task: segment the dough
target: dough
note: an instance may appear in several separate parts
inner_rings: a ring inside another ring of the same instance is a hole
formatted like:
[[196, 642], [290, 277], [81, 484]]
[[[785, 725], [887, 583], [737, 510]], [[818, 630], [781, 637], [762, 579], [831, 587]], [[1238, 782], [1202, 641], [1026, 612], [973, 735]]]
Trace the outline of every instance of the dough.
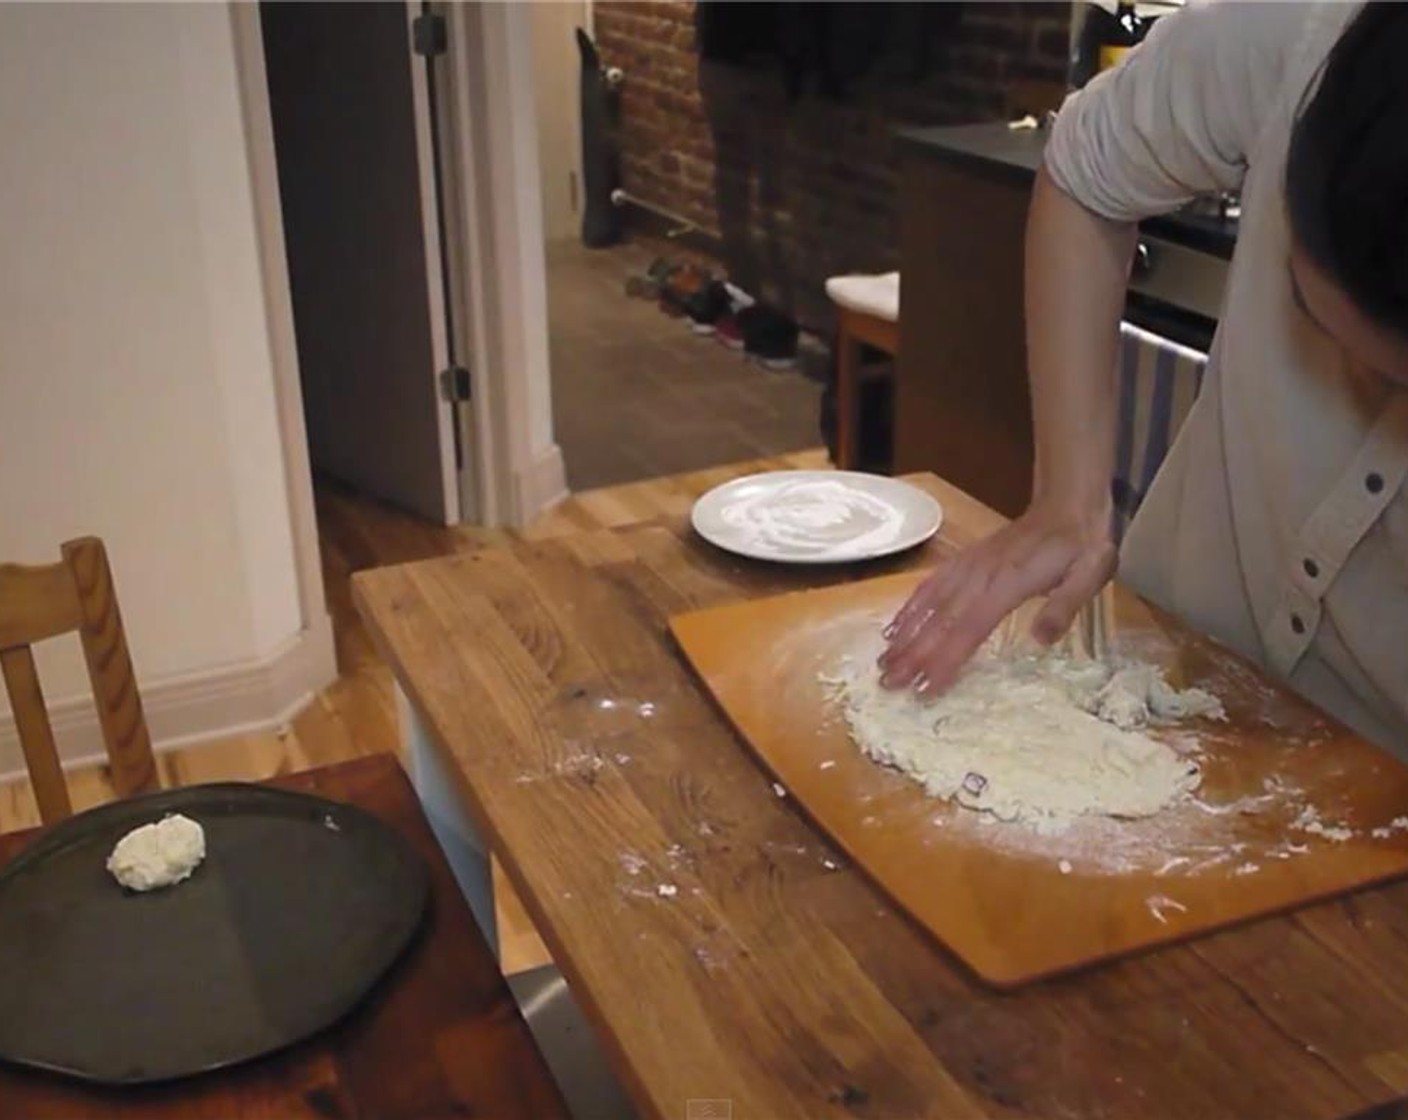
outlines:
[[1222, 720], [1226, 718], [1220, 701], [1205, 690], [1195, 688], [1179, 691], [1170, 687], [1156, 666], [1140, 662], [1120, 664], [1087, 703], [1081, 705], [1101, 719], [1125, 730], [1146, 726], [1151, 722], [1168, 723], [1190, 718], [1203, 717]]
[[1136, 661], [1112, 665], [1055, 654], [1013, 655], [984, 651], [972, 662], [952, 688], [935, 702], [925, 704], [909, 693], [883, 690], [868, 658], [864, 670], [827, 680], [839, 697], [851, 737], [867, 755], [918, 780], [930, 794], [1010, 822], [1021, 822], [1042, 832], [1060, 832], [1083, 814], [1136, 818], [1150, 816], [1197, 787], [1200, 777], [1198, 765], [1140, 729], [1188, 717], [1226, 718], [1217, 699], [1201, 689], [1178, 691], [1169, 686], [1157, 667]]
[[134, 891], [143, 892], [178, 883], [189, 877], [206, 855], [204, 831], [200, 824], [180, 814], [173, 814], [157, 822], [143, 825], [129, 832], [118, 841], [107, 861], [107, 869], [122, 886]]

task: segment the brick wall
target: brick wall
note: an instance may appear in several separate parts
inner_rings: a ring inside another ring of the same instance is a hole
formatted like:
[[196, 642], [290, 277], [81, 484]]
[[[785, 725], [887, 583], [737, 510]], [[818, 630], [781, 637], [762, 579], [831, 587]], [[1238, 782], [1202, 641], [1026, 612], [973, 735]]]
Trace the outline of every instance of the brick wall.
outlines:
[[821, 287], [827, 275], [845, 271], [890, 269], [897, 265], [896, 165], [890, 131], [894, 125], [959, 123], [1002, 118], [1013, 82], [1065, 80], [1070, 4], [968, 2], [949, 27], [932, 30], [925, 76], [917, 81], [873, 76], [848, 89], [843, 102], [808, 93], [790, 102], [778, 69], [701, 64], [696, 52], [693, 1], [641, 3], [636, 0], [598, 0], [594, 6], [595, 33], [603, 61], [626, 71], [621, 101], [622, 177], [625, 189], [688, 218], [722, 240], [724, 263], [737, 281], [790, 309], [809, 325], [824, 326], [827, 306]]

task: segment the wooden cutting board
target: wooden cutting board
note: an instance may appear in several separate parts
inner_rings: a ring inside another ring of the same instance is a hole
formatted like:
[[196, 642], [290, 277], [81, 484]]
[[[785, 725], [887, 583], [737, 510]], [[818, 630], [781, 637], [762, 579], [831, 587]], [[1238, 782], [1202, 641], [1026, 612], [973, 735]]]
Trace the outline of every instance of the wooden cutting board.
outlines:
[[[1223, 700], [1228, 723], [1201, 721], [1170, 733], [1199, 738], [1203, 779], [1196, 798], [1140, 822], [1084, 817], [1059, 836], [1048, 836], [928, 797], [916, 783], [865, 758], [852, 744], [832, 690], [818, 678], [835, 672], [845, 658], [877, 654], [880, 630], [923, 575], [908, 573], [681, 615], [670, 622], [678, 642], [729, 718], [784, 789], [879, 886], [987, 982], [1008, 987], [1297, 906], [1408, 873], [1408, 767], [1323, 716], [1234, 655], [1189, 631], [1120, 587], [1112, 591], [1111, 651], [1163, 665], [1172, 684], [1207, 688]], [[1307, 809], [1339, 840], [1304, 829]], [[1024, 633], [1019, 620], [1008, 620], [1012, 635]]]

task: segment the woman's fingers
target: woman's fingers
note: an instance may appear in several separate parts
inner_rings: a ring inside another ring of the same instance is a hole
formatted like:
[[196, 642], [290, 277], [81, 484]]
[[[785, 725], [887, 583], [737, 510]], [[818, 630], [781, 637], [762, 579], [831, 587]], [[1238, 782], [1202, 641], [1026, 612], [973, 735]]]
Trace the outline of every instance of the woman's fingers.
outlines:
[[888, 641], [903, 640], [926, 618], [934, 613], [962, 580], [964, 572], [972, 560], [965, 553], [950, 559], [932, 573], [909, 599], [886, 628], [884, 634]]
[[984, 562], [949, 599], [945, 613], [933, 619], [886, 663], [882, 684], [894, 688], [913, 686], [924, 697], [932, 697], [947, 689], [970, 658], [1010, 613], [1029, 599], [1046, 594], [1069, 579], [1076, 585], [1067, 597], [1078, 597], [1081, 586], [1092, 584], [1098, 589], [1103, 563], [1099, 561], [1084, 563], [1059, 541], [1014, 535], [984, 558]]
[[917, 690], [925, 699], [937, 696], [951, 686], [965, 664], [992, 634], [1007, 616], [1029, 599], [1044, 592], [1053, 580], [1051, 573], [1037, 563], [1003, 565], [992, 580], [964, 602], [948, 628], [926, 647], [919, 657], [916, 677], [920, 682]]
[[972, 568], [972, 557], [965, 555], [955, 558], [933, 574], [910, 598], [883, 633], [888, 645], [878, 661], [882, 668], [889, 665], [909, 648], [919, 636], [949, 613], [952, 597], [965, 586]]
[[1029, 595], [1020, 579], [1015, 581], [1007, 574], [1018, 571], [1004, 551], [994, 550], [948, 600], [943, 614], [935, 618], [888, 662], [882, 685], [893, 688], [913, 686], [923, 695], [934, 695], [946, 688], [967, 660], [988, 637], [1004, 617]]
[[953, 628], [965, 615], [971, 602], [984, 592], [984, 576], [976, 574], [945, 599], [942, 612], [936, 613], [920, 626], [893, 644], [881, 662], [882, 673], [881, 682], [884, 687], [895, 689], [910, 687], [922, 688], [926, 682], [927, 666], [951, 640]]
[[930, 699], [938, 696], [950, 687], [964, 666], [989, 637], [1010, 609], [995, 605], [990, 594], [969, 606], [935, 642], [921, 655], [915, 690], [921, 698]]
[[1035, 640], [1044, 645], [1054, 644], [1071, 626], [1081, 608], [1095, 597], [1114, 573], [1115, 559], [1112, 549], [1108, 554], [1102, 552], [1083, 556], [1069, 570], [1065, 578], [1049, 595], [1046, 603], [1033, 620], [1031, 631]]

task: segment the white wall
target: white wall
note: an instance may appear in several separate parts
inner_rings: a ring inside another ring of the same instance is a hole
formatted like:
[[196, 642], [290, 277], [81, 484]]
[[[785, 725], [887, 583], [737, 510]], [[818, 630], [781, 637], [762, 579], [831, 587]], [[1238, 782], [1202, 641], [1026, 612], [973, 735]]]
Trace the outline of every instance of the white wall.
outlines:
[[[309, 628], [325, 626], [323, 605], [302, 602], [274, 377], [272, 302], [263, 270], [230, 9], [218, 4], [5, 5], [0, 5], [0, 290], [0, 559], [32, 563], [54, 561], [60, 540], [93, 532], [108, 543], [133, 656], [155, 735], [184, 738], [226, 728], [192, 726], [192, 712], [162, 722], [162, 688], [202, 681], [270, 666]], [[41, 675], [52, 704], [87, 692], [76, 642], [41, 646]], [[255, 702], [221, 709], [244, 721], [261, 718]], [[10, 763], [0, 742], [0, 771]]]
[[[536, 136], [537, 114], [532, 62], [532, 5], [505, 5], [507, 47], [501, 56], [505, 71], [495, 75], [495, 86], [503, 91], [508, 136], [498, 134], [500, 198], [513, 199], [517, 205], [505, 208], [505, 218], [515, 226], [513, 242], [524, 247], [520, 260], [513, 262], [501, 255], [496, 280], [506, 288], [502, 298], [517, 305], [519, 322], [547, 322], [546, 276], [541, 248], [545, 241], [542, 223], [541, 181]], [[553, 445], [550, 367], [547, 331], [537, 329], [524, 331], [514, 341], [519, 348], [516, 364], [524, 380], [529, 418], [529, 447], [533, 455]]]
[[544, 235], [548, 241], [576, 240], [580, 235], [582, 178], [581, 163], [580, 58], [574, 34], [577, 27], [588, 29], [588, 4], [581, 0], [539, 0], [529, 6], [533, 43], [533, 64]]

